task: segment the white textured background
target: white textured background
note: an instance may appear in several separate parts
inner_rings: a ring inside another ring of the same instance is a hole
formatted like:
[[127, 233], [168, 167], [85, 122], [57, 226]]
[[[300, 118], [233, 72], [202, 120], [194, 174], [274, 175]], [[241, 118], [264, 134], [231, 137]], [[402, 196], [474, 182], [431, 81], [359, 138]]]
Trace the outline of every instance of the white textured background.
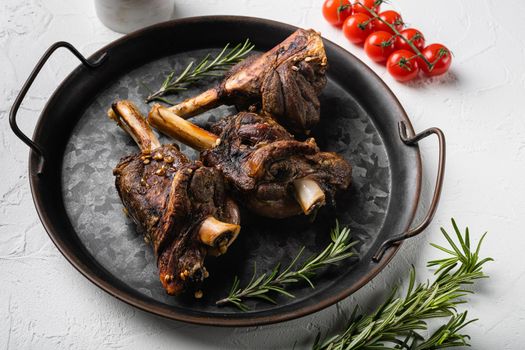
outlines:
[[[412, 119], [417, 131], [435, 125], [443, 129], [448, 139], [448, 164], [444, 192], [436, 219], [424, 235], [405, 244], [390, 266], [372, 282], [352, 297], [319, 313], [298, 320], [265, 327], [228, 329], [202, 327], [167, 321], [139, 311], [111, 297], [90, 283], [70, 266], [47, 237], [33, 206], [27, 178], [28, 149], [12, 134], [8, 126], [8, 113], [15, 96], [38, 58], [51, 43], [60, 40], [69, 41], [87, 55], [120, 36], [107, 29], [97, 20], [91, 0], [0, 0], [0, 161], [2, 165], [0, 187], [0, 348], [12, 349], [107, 348], [205, 349], [210, 348], [291, 348], [295, 341], [306, 348], [319, 328], [325, 330], [358, 302], [366, 308], [373, 306], [370, 296], [405, 280], [410, 263], [416, 266], [421, 278], [431, 277], [424, 263], [437, 255], [427, 242], [444, 242], [438, 231], [440, 226], [450, 227], [448, 218], [455, 217], [462, 226], [469, 225], [476, 238], [487, 229], [489, 235], [483, 251], [497, 260], [486, 268], [491, 278], [476, 286], [477, 295], [470, 299], [470, 315], [481, 320], [468, 327], [474, 349], [522, 349], [525, 339], [525, 264], [523, 260], [525, 243], [525, 173], [525, 115], [523, 111], [525, 92], [525, 2], [520, 0], [492, 0], [392, 1], [392, 7], [400, 11], [407, 23], [422, 30], [429, 41], [444, 42], [454, 53], [453, 69], [447, 76], [410, 85], [401, 85], [390, 78], [383, 67], [370, 63], [360, 48], [347, 43], [341, 32], [325, 23], [320, 12], [321, 0], [284, 1], [280, 0], [177, 0], [177, 17], [212, 14], [233, 14], [263, 17], [320, 30], [325, 36], [361, 58], [379, 74], [396, 94]], [[64, 51], [58, 51], [45, 68], [24, 102], [19, 118], [23, 130], [30, 133], [48, 96], [78, 62]], [[434, 179], [437, 156], [436, 141], [429, 140], [422, 143], [425, 177], [424, 190], [427, 201]]]

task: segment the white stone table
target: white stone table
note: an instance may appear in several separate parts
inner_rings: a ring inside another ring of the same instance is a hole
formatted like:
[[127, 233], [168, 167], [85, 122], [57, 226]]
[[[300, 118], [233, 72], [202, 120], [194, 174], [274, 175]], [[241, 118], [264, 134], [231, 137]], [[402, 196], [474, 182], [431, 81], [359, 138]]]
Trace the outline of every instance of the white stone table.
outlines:
[[[525, 2], [517, 0], [413, 1], [405, 0], [393, 1], [391, 6], [400, 11], [407, 22], [423, 31], [429, 41], [444, 42], [454, 53], [453, 69], [447, 76], [404, 86], [391, 79], [383, 67], [371, 63], [360, 48], [347, 43], [341, 32], [325, 23], [321, 15], [321, 0], [235, 0], [177, 0], [177, 17], [214, 14], [248, 15], [273, 19], [304, 27], [313, 27], [360, 58], [382, 77], [404, 106], [418, 131], [430, 126], [442, 127], [448, 138], [448, 166], [441, 204], [434, 222], [422, 236], [406, 243], [387, 269], [354, 296], [319, 313], [297, 320], [265, 327], [226, 329], [202, 327], [164, 320], [137, 310], [111, 297], [79, 274], [62, 256], [48, 238], [38, 218], [32, 202], [27, 175], [28, 150], [11, 132], [8, 125], [8, 113], [15, 96], [38, 58], [51, 43], [61, 40], [69, 41], [87, 55], [120, 36], [104, 27], [96, 17], [91, 0], [1, 0], [0, 8], [0, 161], [2, 165], [0, 187], [0, 349], [64, 349], [132, 348], [139, 349], [277, 348], [290, 349], [297, 340], [296, 348], [307, 347], [318, 328], [326, 329], [340, 313], [348, 312], [357, 301], [367, 309], [375, 305], [372, 297], [396, 284], [405, 281], [409, 265], [414, 263], [422, 279], [432, 276], [425, 266], [426, 260], [439, 256], [427, 242], [444, 242], [438, 231], [440, 226], [450, 227], [449, 219], [454, 216], [462, 226], [468, 224], [475, 238], [489, 230], [484, 252], [497, 260], [486, 268], [491, 277], [476, 287], [477, 294], [470, 298], [470, 315], [481, 320], [468, 327], [474, 350], [522, 349], [525, 341], [525, 114], [523, 105], [525, 93]], [[65, 50], [56, 54], [45, 68], [23, 104], [20, 119], [23, 130], [30, 133], [47, 98], [60, 82], [78, 63]], [[436, 169], [437, 144], [429, 140], [421, 144], [424, 163], [424, 199], [428, 200]]]

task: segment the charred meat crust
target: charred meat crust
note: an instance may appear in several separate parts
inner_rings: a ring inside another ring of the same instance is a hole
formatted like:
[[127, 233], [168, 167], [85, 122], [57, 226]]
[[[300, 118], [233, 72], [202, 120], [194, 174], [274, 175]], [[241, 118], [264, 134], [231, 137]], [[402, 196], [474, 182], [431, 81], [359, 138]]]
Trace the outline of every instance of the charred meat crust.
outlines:
[[312, 138], [303, 142], [295, 140], [293, 136], [271, 118], [248, 112], [240, 112], [239, 114], [225, 118], [212, 126], [212, 131], [220, 135], [220, 143], [215, 147], [201, 153], [201, 159], [205, 165], [215, 167], [221, 171], [240, 199], [253, 211], [264, 216], [279, 218], [300, 214], [302, 210], [294, 198], [293, 182], [298, 179], [307, 178], [317, 181], [332, 202], [335, 193], [349, 188], [351, 177], [351, 166], [344, 158], [332, 152], [321, 152]]
[[197, 235], [199, 225], [206, 217], [211, 216], [226, 222], [239, 223], [236, 206], [227, 196], [222, 176], [216, 169], [193, 163], [173, 145], [164, 145], [148, 154], [141, 153], [123, 158], [114, 170], [116, 185], [120, 197], [130, 216], [136, 224], [139, 232], [144, 234], [146, 240], [151, 242], [156, 256], [161, 281], [168, 294], [179, 294], [190, 285], [195, 286], [208, 275], [204, 266], [204, 259], [206, 255], [206, 247], [199, 242]]
[[327, 59], [321, 35], [313, 30], [299, 29], [279, 44], [270, 50], [262, 54], [252, 55], [236, 65], [228, 72], [222, 82], [217, 86], [213, 88], [170, 108], [175, 113], [181, 117], [187, 118], [198, 114], [221, 104], [234, 105], [240, 110], [252, 110], [276, 119], [293, 133], [300, 134], [308, 134], [311, 128], [318, 123], [320, 116], [320, 104], [318, 96], [326, 84]]
[[239, 110], [245, 110], [251, 105], [256, 105], [260, 108], [260, 112], [276, 119], [294, 133], [305, 133], [318, 123], [320, 116], [320, 104], [318, 96], [326, 84], [326, 74], [327, 64], [323, 45], [319, 34], [312, 30], [300, 29], [293, 34], [276, 47], [264, 54], [250, 57], [233, 68], [218, 89], [219, 96], [229, 104], [235, 104]]

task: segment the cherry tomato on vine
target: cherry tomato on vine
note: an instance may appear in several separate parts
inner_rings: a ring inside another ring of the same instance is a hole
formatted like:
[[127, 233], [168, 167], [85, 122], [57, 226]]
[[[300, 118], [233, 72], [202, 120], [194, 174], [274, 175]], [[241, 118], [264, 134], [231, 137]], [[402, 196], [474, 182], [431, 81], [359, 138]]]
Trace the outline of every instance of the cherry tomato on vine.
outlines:
[[354, 13], [362, 13], [370, 16], [370, 12], [365, 8], [371, 9], [378, 13], [380, 9], [380, 5], [381, 1], [375, 0], [358, 0], [359, 3], [356, 2], [352, 7]]
[[395, 38], [391, 33], [383, 31], [378, 31], [369, 35], [365, 41], [364, 48], [365, 52], [370, 58], [376, 62], [380, 63], [385, 62], [394, 50], [394, 46]]
[[346, 18], [352, 14], [352, 5], [349, 0], [326, 0], [323, 5], [322, 11], [325, 19], [331, 24], [335, 26], [341, 26], [344, 22]]
[[431, 63], [434, 65], [431, 71], [430, 68], [423, 59], [419, 58], [419, 63], [424, 73], [429, 76], [435, 76], [443, 74], [448, 71], [452, 61], [452, 54], [444, 45], [440, 44], [431, 44], [423, 49], [422, 52], [423, 56]]
[[344, 23], [342, 29], [345, 36], [349, 41], [355, 44], [359, 44], [363, 43], [370, 34], [374, 31], [373, 24], [373, 20], [368, 16], [362, 13], [355, 13], [347, 18]]
[[[398, 31], [402, 30], [404, 23], [400, 14], [395, 11], [389, 10], [380, 13], [379, 16], [381, 19], [394, 26]], [[387, 25], [383, 22], [378, 19], [376, 19], [374, 26], [377, 31], [385, 31], [394, 34], [394, 31]]]
[[425, 39], [423, 35], [418, 29], [409, 28], [401, 31], [402, 37], [398, 36], [397, 35], [395, 45], [396, 49], [401, 49], [410, 51], [415, 52], [408, 43], [407, 40], [411, 41], [414, 46], [419, 50], [422, 51], [425, 46]]
[[413, 52], [406, 50], [398, 50], [393, 53], [389, 56], [387, 63], [387, 69], [390, 74], [397, 80], [403, 82], [411, 80], [417, 77], [419, 70], [420, 70], [418, 62]]

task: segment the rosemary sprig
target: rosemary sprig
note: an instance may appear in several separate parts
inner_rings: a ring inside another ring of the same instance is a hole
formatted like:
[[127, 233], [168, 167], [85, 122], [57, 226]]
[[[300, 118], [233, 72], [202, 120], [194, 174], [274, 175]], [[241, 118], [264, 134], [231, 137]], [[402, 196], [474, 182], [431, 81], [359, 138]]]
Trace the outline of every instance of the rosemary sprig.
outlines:
[[[475, 280], [487, 277], [482, 270], [484, 264], [494, 259], [486, 258], [481, 259], [479, 255], [480, 247], [485, 236], [483, 235], [474, 251], [471, 248], [470, 237], [468, 227], [463, 235], [458, 228], [453, 218], [452, 223], [458, 242], [457, 244], [443, 228], [441, 230], [450, 246], [446, 248], [435, 244], [430, 244], [450, 256], [445, 258], [428, 262], [428, 267], [437, 267], [435, 280], [432, 284], [428, 282], [415, 285], [416, 275], [413, 267], [410, 273], [409, 284], [405, 297], [396, 297], [398, 289], [394, 289], [389, 298], [373, 313], [367, 316], [359, 314], [356, 307], [342, 333], [321, 341], [319, 334], [313, 346], [314, 350], [331, 349], [343, 349], [347, 350], [362, 349], [405, 349], [415, 350], [438, 349], [468, 345], [469, 336], [461, 333], [462, 329], [475, 320], [467, 320], [467, 312], [459, 313], [455, 310], [457, 305], [466, 302], [461, 298], [472, 291], [464, 289], [465, 285], [473, 284]], [[426, 339], [418, 331], [427, 330], [427, 320], [436, 318], [448, 318], [447, 322], [440, 327]]]
[[196, 66], [194, 61], [190, 62], [184, 70], [175, 78], [176, 71], [172, 71], [166, 78], [159, 89], [149, 95], [146, 99], [147, 103], [157, 100], [161, 100], [165, 102], [161, 97], [167, 94], [175, 93], [179, 91], [186, 90], [188, 85], [197, 81], [204, 77], [215, 76], [220, 76], [220, 73], [244, 59], [247, 54], [255, 47], [248, 39], [244, 43], [240, 43], [227, 52], [230, 45], [229, 42], [213, 60], [210, 54], [206, 55]]
[[240, 281], [236, 275], [228, 296], [216, 302], [217, 305], [223, 305], [230, 304], [234, 305], [244, 312], [250, 309], [245, 305], [244, 300], [251, 298], [258, 298], [272, 303], [276, 303], [275, 299], [271, 296], [272, 293], [281, 294], [292, 298], [295, 296], [287, 291], [286, 287], [297, 283], [301, 281], [305, 281], [314, 289], [314, 285], [311, 279], [319, 269], [356, 255], [352, 249], [357, 243], [357, 241], [352, 241], [349, 228], [346, 227], [341, 229], [337, 221], [336, 226], [330, 231], [331, 242], [322, 252], [309, 258], [298, 266], [296, 266], [304, 250], [304, 246], [299, 252], [289, 265], [281, 272], [280, 264], [275, 265], [271, 272], [257, 276], [256, 266], [254, 264], [254, 273], [249, 283], [244, 287], [240, 288]]

